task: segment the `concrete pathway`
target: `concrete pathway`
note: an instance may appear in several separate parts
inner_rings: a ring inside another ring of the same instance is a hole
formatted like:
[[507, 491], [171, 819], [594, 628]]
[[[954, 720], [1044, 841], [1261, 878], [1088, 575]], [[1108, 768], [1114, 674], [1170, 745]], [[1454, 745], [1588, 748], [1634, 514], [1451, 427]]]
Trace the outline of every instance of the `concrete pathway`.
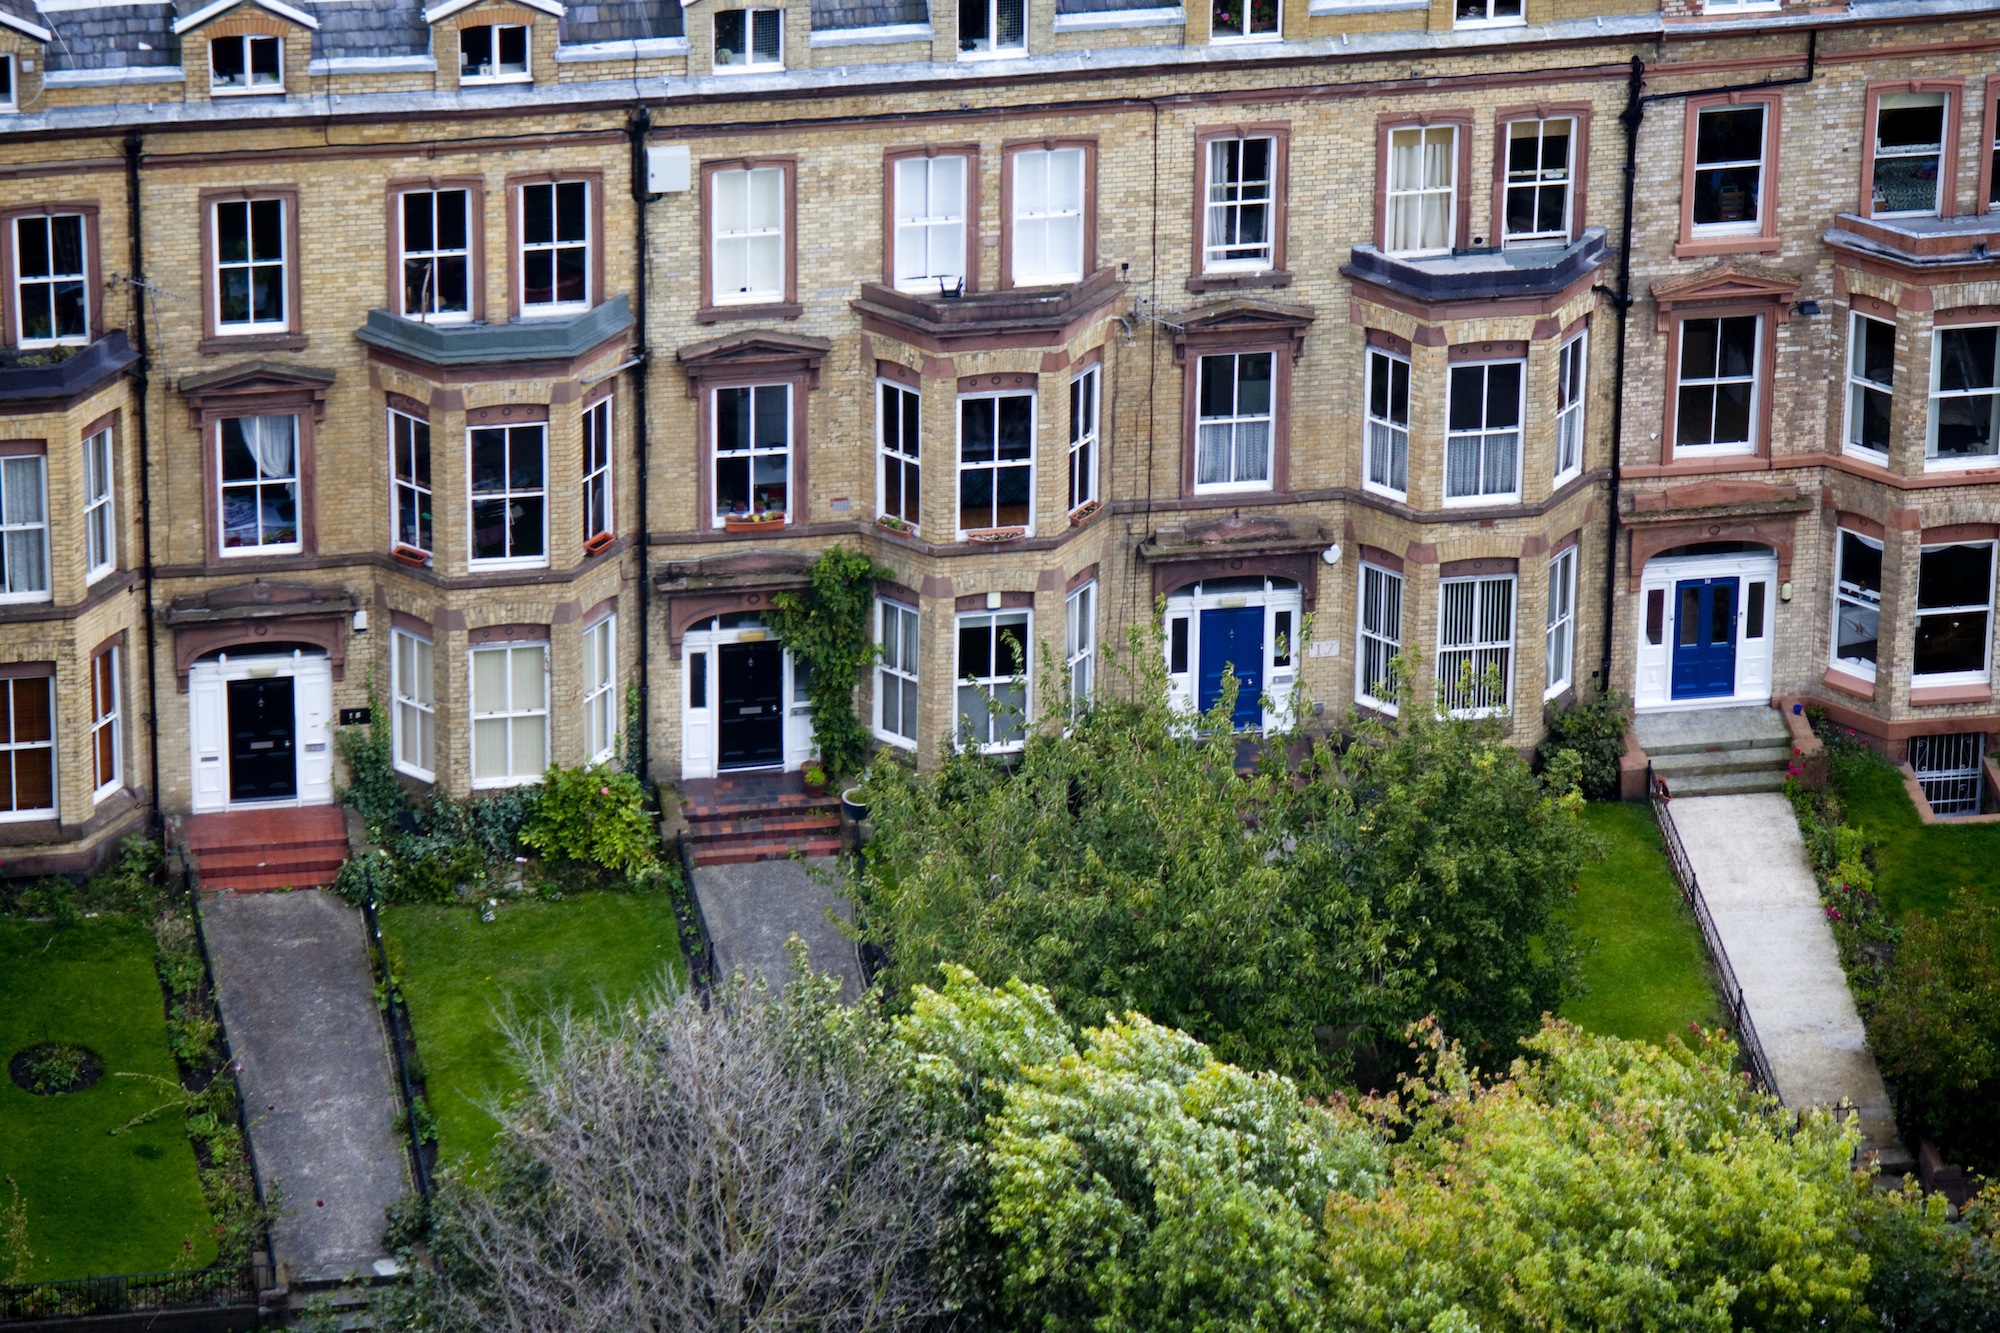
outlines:
[[276, 1259], [291, 1281], [331, 1281], [369, 1271], [383, 1255], [384, 1210], [407, 1190], [406, 1150], [394, 1127], [401, 1111], [374, 989], [360, 912], [321, 890], [303, 892], [205, 895], [202, 911], [224, 1018], [246, 1107], [253, 1156], [267, 1193], [275, 1182], [283, 1191], [282, 1212], [272, 1226]]
[[1899, 1170], [1910, 1160], [1896, 1133], [1889, 1101], [1845, 978], [1790, 803], [1779, 793], [1677, 798], [1669, 807], [1771, 1067], [1779, 1096], [1792, 1108], [1833, 1105], [1845, 1098], [1858, 1110], [1868, 1149], [1881, 1152], [1884, 1169]]
[[695, 867], [692, 885], [713, 943], [719, 978], [726, 979], [740, 966], [748, 976], [760, 971], [781, 990], [792, 974], [785, 943], [795, 933], [808, 945], [810, 965], [815, 971], [842, 977], [841, 999], [852, 1001], [863, 990], [855, 945], [827, 915], [830, 907], [844, 920], [852, 920], [851, 906], [839, 891], [846, 871], [835, 858], [817, 858], [806, 860], [775, 860]]

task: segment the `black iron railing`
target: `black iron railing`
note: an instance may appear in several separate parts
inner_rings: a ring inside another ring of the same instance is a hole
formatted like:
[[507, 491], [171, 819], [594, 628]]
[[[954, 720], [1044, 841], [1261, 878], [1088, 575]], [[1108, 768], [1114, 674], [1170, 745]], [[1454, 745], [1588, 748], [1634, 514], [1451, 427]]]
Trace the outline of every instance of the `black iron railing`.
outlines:
[[261, 1290], [270, 1284], [270, 1271], [263, 1263], [185, 1270], [105, 1275], [27, 1284], [0, 1285], [0, 1320], [84, 1316], [176, 1308], [254, 1306]]
[[1739, 982], [1679, 834], [1668, 801], [1661, 794], [1648, 765], [1648, 784], [1651, 807], [1660, 828], [1675, 878], [1698, 923], [1703, 941], [1717, 974], [1725, 1009], [1753, 1078], [1765, 1090], [1777, 1096], [1778, 1089]]
[[417, 1107], [417, 1093], [409, 1070], [414, 1051], [414, 1039], [399, 987], [390, 966], [373, 897], [363, 901], [362, 912], [378, 986], [379, 1003], [402, 1098], [412, 1179], [420, 1195], [428, 1204], [432, 1196], [432, 1178]]

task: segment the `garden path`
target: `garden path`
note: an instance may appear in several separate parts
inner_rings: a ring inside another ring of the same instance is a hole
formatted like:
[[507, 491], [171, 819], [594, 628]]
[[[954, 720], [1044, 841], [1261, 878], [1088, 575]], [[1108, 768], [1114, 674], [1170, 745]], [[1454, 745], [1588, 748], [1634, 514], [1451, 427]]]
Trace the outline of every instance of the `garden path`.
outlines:
[[1676, 798], [1670, 810], [1771, 1068], [1778, 1095], [1792, 1108], [1835, 1105], [1844, 1099], [1857, 1109], [1867, 1149], [1880, 1152], [1884, 1170], [1899, 1170], [1910, 1161], [1896, 1131], [1889, 1100], [1846, 979], [1791, 806], [1781, 793]]
[[253, 1156], [267, 1194], [275, 1181], [283, 1191], [282, 1214], [272, 1223], [275, 1257], [293, 1283], [337, 1281], [357, 1272], [366, 1276], [382, 1258], [386, 1208], [407, 1191], [406, 1151], [395, 1130], [401, 1107], [393, 1080], [360, 913], [324, 891], [205, 895], [202, 910], [221, 1008], [247, 1112]]
[[852, 918], [851, 906], [839, 890], [845, 871], [835, 858], [809, 858], [695, 866], [693, 888], [714, 947], [718, 976], [726, 979], [740, 966], [747, 975], [761, 971], [781, 992], [791, 973], [785, 942], [796, 933], [807, 945], [812, 969], [842, 977], [841, 999], [852, 1002], [863, 990], [855, 945], [828, 916], [830, 908], [846, 921]]

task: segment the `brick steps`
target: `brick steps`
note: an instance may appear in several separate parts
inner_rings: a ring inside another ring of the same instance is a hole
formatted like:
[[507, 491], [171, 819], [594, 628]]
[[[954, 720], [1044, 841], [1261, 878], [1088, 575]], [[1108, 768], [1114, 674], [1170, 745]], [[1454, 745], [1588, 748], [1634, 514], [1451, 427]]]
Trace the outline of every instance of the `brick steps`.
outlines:
[[187, 817], [185, 824], [185, 843], [199, 870], [203, 887], [217, 892], [256, 892], [323, 887], [332, 883], [349, 852], [344, 817], [338, 805], [235, 811]]
[[836, 855], [842, 848], [839, 799], [832, 795], [807, 795], [796, 774], [758, 774], [683, 784], [683, 805], [691, 856], [696, 865], [742, 864], [755, 861], [788, 859], [795, 854], [815, 857]]
[[795, 853], [807, 857], [829, 857], [837, 855], [842, 849], [842, 839], [836, 834], [831, 836], [782, 842], [741, 842], [716, 845], [695, 849], [692, 854], [696, 865], [719, 865], [790, 859]]

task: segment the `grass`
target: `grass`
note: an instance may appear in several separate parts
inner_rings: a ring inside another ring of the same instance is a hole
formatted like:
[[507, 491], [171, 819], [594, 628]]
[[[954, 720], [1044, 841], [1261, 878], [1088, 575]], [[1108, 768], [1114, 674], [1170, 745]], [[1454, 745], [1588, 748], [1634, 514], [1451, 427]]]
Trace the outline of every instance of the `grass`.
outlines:
[[407, 1002], [439, 1132], [440, 1156], [478, 1166], [486, 1160], [498, 1125], [481, 1105], [520, 1087], [498, 1025], [503, 1012], [531, 1016], [567, 1004], [584, 1007], [625, 1000], [668, 975], [679, 981], [685, 973], [670, 895], [663, 893], [586, 893], [558, 902], [515, 902], [498, 907], [495, 921], [483, 924], [472, 906], [404, 905], [381, 910], [382, 927], [391, 962]]
[[[149, 922], [131, 917], [105, 917], [65, 927], [0, 919], [0, 1068], [20, 1049], [49, 1039], [86, 1045], [103, 1057], [106, 1072], [98, 1084], [78, 1092], [49, 1096], [31, 1095], [0, 1071], [0, 1211], [12, 1200], [3, 1178], [13, 1177], [28, 1217], [29, 1281], [204, 1266], [214, 1261], [216, 1246], [183, 1116], [177, 1108], [116, 1137], [110, 1132], [168, 1100], [169, 1093], [146, 1078], [118, 1077], [123, 1073], [178, 1079], [167, 1043], [162, 995], [153, 962], [154, 944]], [[0, 1282], [8, 1278], [14, 1256], [0, 1254]]]
[[1690, 1023], [1720, 1026], [1724, 1016], [1698, 929], [1671, 874], [1657, 826], [1645, 803], [1593, 803], [1585, 809], [1586, 822], [1609, 845], [1609, 856], [1585, 869], [1568, 915], [1573, 932], [1591, 948], [1582, 966], [1586, 992], [1563, 1007], [1562, 1016], [1595, 1034], [1658, 1042], [1669, 1034], [1683, 1034]]
[[2000, 901], [2000, 824], [1922, 823], [1909, 796], [1900, 771], [1872, 754], [1842, 756], [1834, 766], [1834, 778], [1849, 824], [1861, 829], [1875, 847], [1876, 889], [1892, 919], [1914, 912], [1937, 916], [1946, 909], [1950, 895], [1961, 886], [1976, 886], [1989, 901]]

